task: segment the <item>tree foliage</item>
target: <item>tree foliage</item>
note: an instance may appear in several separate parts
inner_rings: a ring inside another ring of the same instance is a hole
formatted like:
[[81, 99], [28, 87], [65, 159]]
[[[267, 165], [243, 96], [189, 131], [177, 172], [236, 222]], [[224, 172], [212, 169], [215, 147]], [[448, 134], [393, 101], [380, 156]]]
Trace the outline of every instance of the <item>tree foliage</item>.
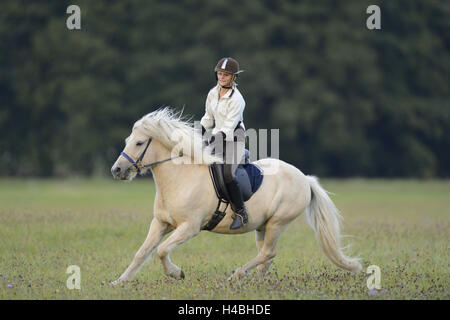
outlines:
[[2, 2], [0, 13], [0, 175], [34, 175], [107, 174], [134, 122], [145, 114], [163, 105], [172, 105], [199, 120], [202, 115], [207, 92], [215, 83], [213, 67], [222, 56], [234, 56], [245, 71], [237, 81], [247, 103], [244, 118], [247, 128], [280, 128], [280, 157], [308, 174], [335, 176], [444, 177], [450, 176], [450, 107], [449, 2], [435, 0], [378, 1], [381, 11], [381, 30], [368, 30], [366, 9], [372, 2], [359, 0], [339, 1], [255, 1], [207, 1], [189, 0], [174, 2], [133, 0], [111, 1], [76, 1], [81, 9], [81, 30], [68, 30], [66, 25], [68, 1], [43, 1], [9, 0]]

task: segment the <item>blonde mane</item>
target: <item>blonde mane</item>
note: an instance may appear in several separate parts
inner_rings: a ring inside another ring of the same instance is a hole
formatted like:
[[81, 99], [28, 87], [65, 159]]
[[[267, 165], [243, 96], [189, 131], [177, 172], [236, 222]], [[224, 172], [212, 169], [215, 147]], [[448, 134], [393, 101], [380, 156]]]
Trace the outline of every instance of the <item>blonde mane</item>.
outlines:
[[201, 134], [200, 130], [196, 130], [190, 120], [186, 120], [182, 119], [182, 112], [177, 112], [168, 107], [164, 107], [148, 114], [143, 117], [135, 123], [133, 128], [138, 128], [150, 137], [156, 139], [160, 142], [167, 148], [173, 152], [173, 148], [177, 148], [176, 153], [181, 155], [190, 156], [193, 163], [210, 164], [215, 162], [222, 163], [222, 159], [211, 154], [212, 150], [211, 146], [203, 147]]

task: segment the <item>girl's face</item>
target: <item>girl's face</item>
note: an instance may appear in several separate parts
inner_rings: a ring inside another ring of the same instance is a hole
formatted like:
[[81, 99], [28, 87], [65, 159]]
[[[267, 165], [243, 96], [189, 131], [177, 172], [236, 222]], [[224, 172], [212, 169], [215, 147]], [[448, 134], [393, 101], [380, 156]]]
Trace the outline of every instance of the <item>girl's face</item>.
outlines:
[[232, 74], [226, 72], [218, 71], [217, 74], [218, 80], [220, 85], [223, 86], [231, 86]]

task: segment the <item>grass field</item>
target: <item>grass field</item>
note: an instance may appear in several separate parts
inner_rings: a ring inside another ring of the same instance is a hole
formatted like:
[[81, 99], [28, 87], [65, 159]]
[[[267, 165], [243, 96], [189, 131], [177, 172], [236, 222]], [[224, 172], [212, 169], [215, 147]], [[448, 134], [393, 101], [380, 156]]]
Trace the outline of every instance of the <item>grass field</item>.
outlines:
[[[350, 274], [335, 267], [321, 251], [303, 215], [291, 224], [279, 239], [277, 256], [268, 274], [263, 279], [252, 273], [244, 279], [233, 282], [225, 281], [232, 271], [254, 257], [257, 252], [253, 233], [233, 236], [204, 232], [174, 251], [171, 256], [173, 262], [182, 267], [186, 275], [185, 280], [176, 280], [166, 277], [157, 255], [153, 256], [141, 270], [133, 282], [122, 287], [110, 287], [107, 283], [118, 278], [128, 265], [146, 236], [153, 213], [154, 184], [149, 177], [129, 183], [107, 180], [0, 180], [0, 299], [296, 299], [450, 299], [450, 251], [450, 181], [322, 180], [322, 186], [336, 194], [331, 197], [344, 216], [344, 233], [352, 236], [344, 239], [346, 244], [351, 244], [347, 254], [361, 256], [364, 271], [370, 265], [378, 265], [381, 271], [381, 289], [373, 292], [367, 288], [368, 273]], [[68, 290], [66, 268], [71, 265], [79, 265], [81, 272], [81, 290]]]

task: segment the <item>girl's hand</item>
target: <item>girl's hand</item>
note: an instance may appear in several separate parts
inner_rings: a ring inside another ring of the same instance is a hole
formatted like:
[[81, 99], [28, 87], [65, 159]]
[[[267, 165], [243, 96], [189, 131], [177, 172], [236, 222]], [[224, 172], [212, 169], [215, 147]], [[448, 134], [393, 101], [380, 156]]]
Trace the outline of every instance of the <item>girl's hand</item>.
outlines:
[[218, 132], [210, 138], [209, 144], [212, 144], [216, 142], [220, 141], [224, 142], [225, 141], [225, 137], [226, 137], [225, 133], [221, 131]]

